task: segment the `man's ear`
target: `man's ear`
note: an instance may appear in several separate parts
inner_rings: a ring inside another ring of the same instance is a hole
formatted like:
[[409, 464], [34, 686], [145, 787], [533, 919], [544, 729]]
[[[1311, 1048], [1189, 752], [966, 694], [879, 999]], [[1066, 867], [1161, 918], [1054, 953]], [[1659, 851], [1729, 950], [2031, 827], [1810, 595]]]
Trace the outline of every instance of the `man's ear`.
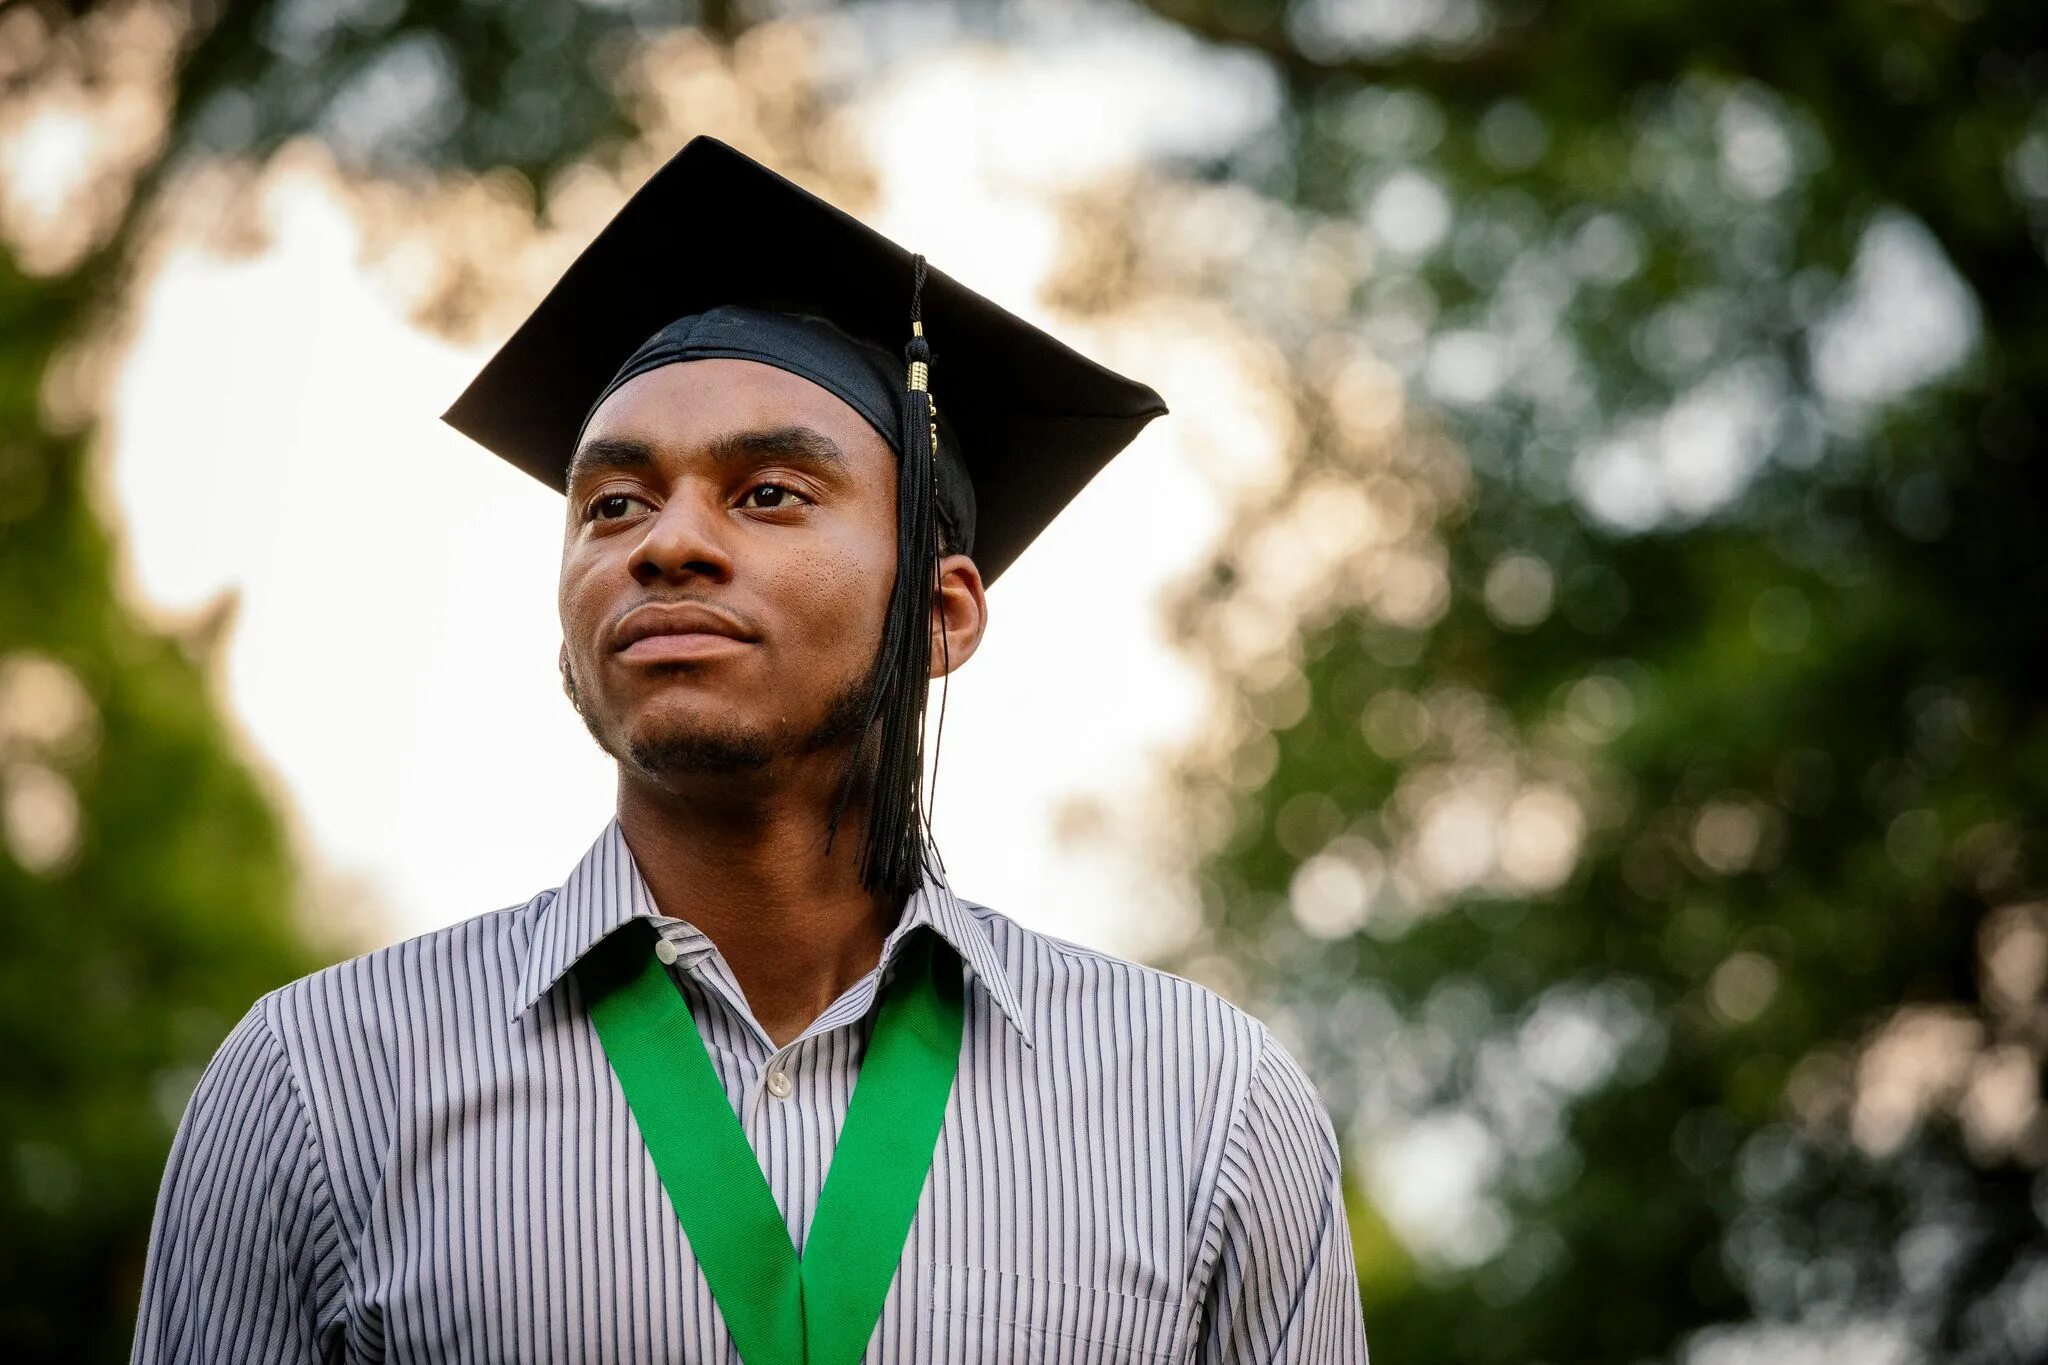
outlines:
[[984, 588], [978, 568], [966, 554], [949, 554], [940, 559], [931, 626], [931, 661], [928, 676], [937, 679], [961, 667], [976, 650], [987, 627], [987, 609]]
[[573, 708], [580, 714], [582, 710], [575, 689], [565, 640], [561, 645], [558, 656], [558, 665], [562, 679], [563, 689]]

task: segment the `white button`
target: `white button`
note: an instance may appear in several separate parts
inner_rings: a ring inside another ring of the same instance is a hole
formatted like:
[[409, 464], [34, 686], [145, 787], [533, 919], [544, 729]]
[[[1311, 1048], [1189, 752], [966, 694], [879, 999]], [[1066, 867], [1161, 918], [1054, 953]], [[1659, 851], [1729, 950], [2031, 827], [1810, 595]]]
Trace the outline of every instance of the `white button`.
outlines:
[[665, 966], [674, 964], [678, 959], [679, 951], [673, 942], [664, 937], [657, 939], [654, 950], [657, 959]]
[[792, 1093], [793, 1084], [788, 1074], [781, 1069], [773, 1069], [767, 1074], [766, 1085], [769, 1092], [777, 1098], [786, 1098]]

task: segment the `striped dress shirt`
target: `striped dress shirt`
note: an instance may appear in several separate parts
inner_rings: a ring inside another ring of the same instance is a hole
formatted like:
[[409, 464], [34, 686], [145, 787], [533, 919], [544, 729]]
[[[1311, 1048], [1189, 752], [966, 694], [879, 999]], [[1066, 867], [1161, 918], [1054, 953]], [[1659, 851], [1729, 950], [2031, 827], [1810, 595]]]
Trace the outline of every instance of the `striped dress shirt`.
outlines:
[[217, 1051], [182, 1116], [157, 1202], [133, 1354], [134, 1362], [740, 1362], [586, 1012], [572, 966], [615, 927], [642, 916], [677, 950], [671, 971], [800, 1252], [848, 1105], [883, 982], [908, 931], [926, 924], [963, 958], [966, 1014], [960, 1064], [926, 1184], [864, 1361], [930, 1365], [975, 1362], [1367, 1362], [1367, 1348], [1332, 1125], [1306, 1075], [1260, 1022], [1196, 983], [1039, 933], [955, 894], [937, 869], [907, 901], [875, 968], [781, 1048], [760, 1028], [722, 954], [703, 932], [658, 910], [614, 817], [558, 889], [317, 972], [258, 999]]

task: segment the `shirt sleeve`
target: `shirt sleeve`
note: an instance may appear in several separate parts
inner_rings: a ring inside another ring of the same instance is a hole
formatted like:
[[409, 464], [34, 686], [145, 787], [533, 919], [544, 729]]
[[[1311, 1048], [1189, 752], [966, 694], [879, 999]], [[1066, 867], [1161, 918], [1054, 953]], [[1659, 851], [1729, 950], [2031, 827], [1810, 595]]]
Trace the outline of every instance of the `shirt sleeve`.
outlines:
[[340, 1282], [337, 1224], [310, 1120], [284, 1050], [263, 1012], [267, 1001], [259, 1001], [228, 1035], [202, 1075], [176, 1132], [159, 1192], [148, 1248], [131, 1362], [135, 1365], [238, 1360], [296, 1362], [322, 1359], [317, 1324], [321, 1302]]
[[1343, 1196], [1339, 1151], [1332, 1126], [1311, 1082], [1279, 1043], [1261, 1027], [1261, 1048], [1243, 1105], [1226, 1144], [1211, 1227], [1220, 1242], [1202, 1312], [1203, 1323], [1196, 1360], [1203, 1365], [1280, 1365], [1368, 1365], [1361, 1296]]

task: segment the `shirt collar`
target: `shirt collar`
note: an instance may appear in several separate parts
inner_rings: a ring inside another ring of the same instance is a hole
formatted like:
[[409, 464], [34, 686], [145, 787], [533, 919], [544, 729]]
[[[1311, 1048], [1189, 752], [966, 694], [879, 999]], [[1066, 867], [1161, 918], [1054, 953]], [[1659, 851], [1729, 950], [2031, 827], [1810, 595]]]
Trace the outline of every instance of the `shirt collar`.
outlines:
[[[672, 923], [657, 907], [614, 815], [539, 915], [525, 957], [510, 1017], [518, 1019], [561, 980], [592, 947], [634, 917]], [[894, 961], [908, 932], [919, 925], [928, 925], [955, 950], [1029, 1048], [1033, 1041], [1010, 977], [985, 929], [953, 892], [942, 870], [928, 857], [926, 878], [907, 900], [902, 915], [884, 942], [880, 961], [885, 968]]]

